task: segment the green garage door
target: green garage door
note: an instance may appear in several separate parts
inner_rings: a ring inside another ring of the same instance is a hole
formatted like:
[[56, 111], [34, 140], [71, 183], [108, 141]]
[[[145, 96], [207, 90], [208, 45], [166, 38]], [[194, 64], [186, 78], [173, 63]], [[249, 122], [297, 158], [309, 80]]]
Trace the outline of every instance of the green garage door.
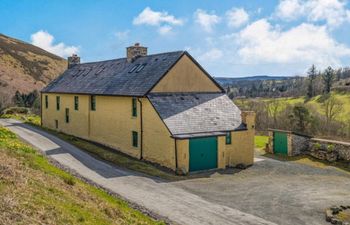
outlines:
[[206, 170], [209, 169], [217, 168], [217, 137], [206, 137], [204, 138], [193, 138], [189, 140], [189, 170], [192, 171]]
[[274, 132], [273, 144], [274, 152], [275, 153], [279, 154], [283, 154], [287, 155], [288, 153], [287, 135], [286, 133], [280, 132]]

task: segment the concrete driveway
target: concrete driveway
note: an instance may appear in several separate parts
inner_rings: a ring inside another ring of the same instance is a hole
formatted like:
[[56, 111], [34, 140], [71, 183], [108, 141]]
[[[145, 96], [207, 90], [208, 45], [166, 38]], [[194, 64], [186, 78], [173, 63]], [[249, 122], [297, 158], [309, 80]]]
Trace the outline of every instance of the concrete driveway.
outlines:
[[159, 179], [151, 178], [135, 172], [120, 168], [97, 159], [77, 148], [41, 130], [11, 119], [1, 119], [0, 124], [10, 129], [25, 140], [60, 164], [71, 169], [81, 176], [105, 188], [131, 202], [175, 224], [240, 224], [244, 225], [263, 224], [288, 224], [292, 225], [303, 224], [325, 224], [323, 212], [325, 208], [333, 204], [350, 204], [350, 176], [334, 169], [320, 169], [289, 162], [281, 162], [260, 157], [254, 166], [242, 171], [229, 171], [231, 174], [223, 174], [215, 173], [206, 178], [199, 178], [175, 182], [166, 182]]

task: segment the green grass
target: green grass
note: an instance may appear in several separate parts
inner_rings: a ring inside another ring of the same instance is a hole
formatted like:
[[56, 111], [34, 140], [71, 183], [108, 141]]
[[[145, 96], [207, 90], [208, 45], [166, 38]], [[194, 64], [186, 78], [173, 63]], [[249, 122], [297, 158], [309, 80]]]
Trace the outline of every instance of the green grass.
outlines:
[[133, 158], [117, 151], [104, 146], [95, 144], [91, 142], [66, 134], [49, 129], [41, 127], [40, 124], [40, 117], [31, 115], [29, 117], [26, 115], [5, 115], [4, 119], [5, 118], [11, 118], [23, 121], [28, 124], [33, 125], [40, 129], [42, 129], [58, 137], [91, 154], [97, 157], [102, 159], [113, 163], [121, 167], [137, 171], [144, 174], [153, 176], [172, 181], [180, 180], [189, 178], [189, 176], [186, 177], [182, 176], [177, 176], [174, 172], [169, 170], [165, 168], [162, 168], [153, 164]]
[[262, 149], [266, 147], [266, 145], [268, 142], [269, 137], [267, 136], [255, 136], [255, 148], [260, 149]]
[[99, 189], [92, 186], [53, 166], [44, 157], [31, 147], [23, 143], [11, 132], [7, 128], [0, 127], [0, 224], [165, 224], [162, 222], [156, 221], [138, 211], [133, 209], [124, 201], [114, 197]]

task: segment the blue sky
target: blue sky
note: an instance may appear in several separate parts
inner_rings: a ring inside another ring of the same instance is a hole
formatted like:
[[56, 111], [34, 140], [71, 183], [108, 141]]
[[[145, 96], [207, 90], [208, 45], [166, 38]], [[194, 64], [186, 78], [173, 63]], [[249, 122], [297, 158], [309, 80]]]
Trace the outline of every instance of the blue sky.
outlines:
[[196, 58], [211, 75], [230, 77], [258, 75], [302, 75], [312, 63], [321, 69], [329, 65], [334, 67], [350, 66], [350, 7], [346, 0], [269, 0], [244, 1], [238, 0], [224, 1], [195, 0], [121, 1], [103, 0], [99, 1], [37, 0], [0, 0], [0, 33], [29, 42], [61, 56], [66, 57], [74, 52], [78, 53], [85, 62], [125, 57], [125, 46], [138, 42], [149, 48], [149, 54], [177, 50], [187, 50]]

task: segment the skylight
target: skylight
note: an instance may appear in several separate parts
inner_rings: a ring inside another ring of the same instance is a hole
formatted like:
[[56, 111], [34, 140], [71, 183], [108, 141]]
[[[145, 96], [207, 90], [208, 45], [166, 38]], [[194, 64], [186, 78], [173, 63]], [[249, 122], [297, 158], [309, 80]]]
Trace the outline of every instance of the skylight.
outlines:
[[133, 67], [132, 68], [129, 72], [130, 73], [134, 72], [136, 69], [140, 64], [137, 64]]
[[146, 65], [146, 63], [145, 63], [141, 65], [137, 68], [136, 73], [140, 72]]

